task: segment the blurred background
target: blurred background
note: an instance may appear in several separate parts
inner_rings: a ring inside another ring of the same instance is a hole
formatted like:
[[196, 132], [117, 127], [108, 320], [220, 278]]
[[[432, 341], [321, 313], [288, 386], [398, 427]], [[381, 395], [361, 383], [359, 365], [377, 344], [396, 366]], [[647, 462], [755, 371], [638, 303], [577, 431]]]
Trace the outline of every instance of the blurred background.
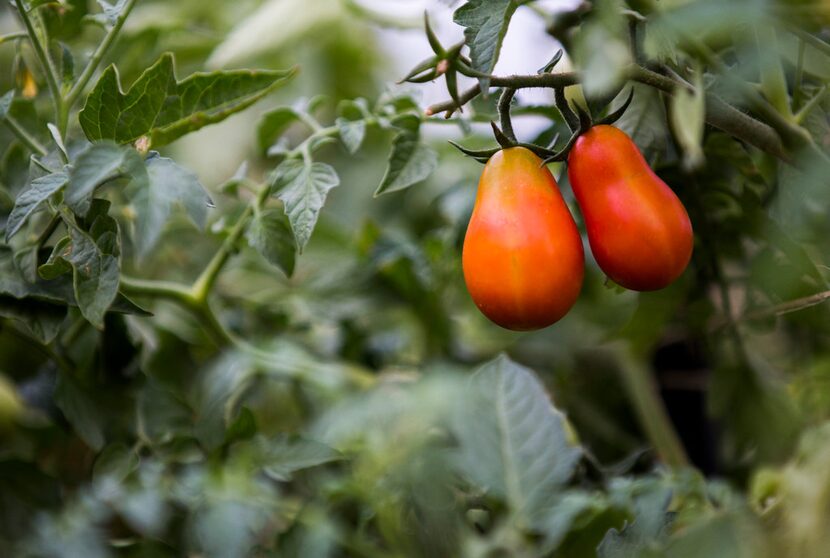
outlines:
[[[821, 425], [830, 413], [830, 313], [820, 304], [782, 315], [765, 309], [827, 290], [827, 176], [820, 166], [800, 172], [710, 127], [702, 137], [705, 162], [693, 171], [683, 166], [683, 150], [669, 127], [665, 97], [635, 85], [635, 102], [618, 125], [632, 136], [661, 177], [684, 199], [697, 232], [694, 260], [680, 281], [661, 291], [641, 294], [608, 285], [586, 246], [587, 268], [582, 295], [571, 313], [555, 326], [525, 334], [500, 329], [479, 313], [463, 286], [460, 253], [482, 166], [448, 146], [448, 138], [475, 147], [493, 145], [488, 126], [494, 95], [455, 120], [436, 119], [423, 126], [423, 135], [438, 155], [438, 168], [426, 181], [399, 193], [372, 197], [385, 169], [392, 133], [372, 127], [356, 156], [334, 143], [315, 155], [336, 169], [342, 183], [330, 193], [315, 232], [290, 278], [244, 246], [219, 278], [213, 302], [227, 329], [266, 352], [256, 363], [231, 351], [217, 353], [196, 319], [169, 301], [151, 301], [152, 317], [113, 317], [102, 334], [87, 326], [75, 331], [66, 357], [78, 364], [78, 397], [96, 411], [68, 412], [51, 402], [58, 374], [47, 355], [23, 350], [9, 327], [0, 328], [0, 368], [14, 386], [15, 397], [41, 417], [2, 439], [0, 473], [0, 542], [16, 540], [22, 528], [36, 542], [32, 556], [173, 556], [183, 539], [210, 556], [245, 556], [255, 543], [262, 555], [452, 556], [463, 538], [465, 556], [589, 556], [605, 532], [631, 521], [638, 491], [664, 498], [629, 479], [662, 471], [630, 399], [631, 366], [653, 379], [695, 472], [672, 483], [680, 526], [731, 520], [724, 532], [704, 530], [699, 540], [722, 541], [723, 547], [687, 545], [684, 556], [753, 556], [763, 520], [772, 518], [799, 541], [785, 548], [819, 557], [825, 549], [830, 462]], [[277, 106], [307, 107], [323, 123], [333, 122], [340, 101], [412, 95], [420, 109], [449, 98], [443, 80], [416, 86], [395, 84], [431, 52], [422, 28], [425, 9], [445, 46], [463, 40], [463, 29], [451, 21], [460, 2], [416, 0], [140, 0], [110, 56], [126, 86], [164, 52], [174, 52], [179, 79], [196, 71], [229, 68], [302, 68], [297, 79], [248, 110], [183, 138], [161, 151], [198, 175], [215, 202], [205, 234], [181, 217], [171, 222], [153, 256], [140, 265], [124, 260], [126, 274], [192, 283], [251, 194], [227, 183], [242, 168], [257, 183], [277, 166], [257, 141], [261, 115]], [[567, 545], [542, 551], [501, 523], [502, 504], [480, 505], [482, 493], [446, 489], [456, 478], [443, 453], [440, 426], [452, 420], [471, 371], [502, 352], [536, 373], [556, 406], [566, 415], [569, 440], [582, 444], [605, 480], [577, 482], [581, 516], [574, 511]], [[714, 2], [670, 2], [661, 9], [723, 49], [727, 67], [752, 73], [754, 35], [741, 31], [744, 18], [757, 12], [827, 39], [827, 18], [819, 3], [739, 2], [739, 9]], [[295, 433], [325, 442], [355, 460], [266, 489], [249, 472], [250, 450], [234, 450], [233, 442]], [[516, 10], [494, 74], [534, 74], [562, 44], [549, 33], [556, 14], [572, 12], [581, 2], [539, 0]], [[828, 87], [830, 56], [806, 49], [782, 31], [778, 48], [789, 80], [800, 71], [807, 96]], [[56, 17], [51, 32], [75, 51], [89, 53], [100, 31], [81, 22], [93, 3], [65, 0], [79, 17]], [[0, 89], [21, 89], [27, 70], [42, 91], [31, 51], [4, 44], [0, 48]], [[3, 129], [5, 208], [24, 184], [26, 163]], [[564, 123], [527, 113], [514, 121], [519, 138], [546, 143]], [[826, 153], [830, 131], [826, 100], [817, 103], [805, 122]], [[523, 106], [551, 105], [551, 90], [521, 90], [517, 102]], [[0, 6], [0, 34], [20, 29], [11, 8]], [[582, 227], [562, 165], [550, 166]], [[294, 146], [309, 132], [296, 123], [283, 136]], [[380, 379], [380, 387], [364, 391], [353, 385], [366, 376]], [[45, 488], [34, 496], [10, 488], [15, 484]], [[95, 506], [103, 500], [118, 512], [116, 520]], [[621, 357], [619, 343], [637, 354], [636, 363]], [[719, 77], [707, 74], [706, 87], [722, 87]], [[124, 539], [122, 550], [108, 543]]]

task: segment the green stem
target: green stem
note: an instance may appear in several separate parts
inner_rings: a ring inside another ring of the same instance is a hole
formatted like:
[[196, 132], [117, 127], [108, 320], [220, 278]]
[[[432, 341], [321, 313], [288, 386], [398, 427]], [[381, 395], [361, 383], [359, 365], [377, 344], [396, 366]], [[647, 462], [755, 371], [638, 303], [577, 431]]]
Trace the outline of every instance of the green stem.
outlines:
[[[715, 95], [706, 94], [706, 122], [715, 127], [762, 150], [788, 163], [793, 159], [782, 143], [781, 138], [775, 128], [748, 115], [727, 103]], [[494, 87], [531, 88], [562, 88], [580, 83], [580, 76], [574, 71], [555, 74], [492, 76], [491, 83]], [[680, 87], [690, 87], [685, 84], [637, 65], [631, 65], [626, 70], [626, 74], [629, 79], [672, 94]], [[425, 110], [425, 115], [429, 116], [443, 112], [449, 117], [459, 106], [451, 100], [430, 106]], [[467, 103], [482, 92], [478, 83], [460, 95], [461, 104]], [[790, 130], [793, 125], [786, 123]]]
[[800, 99], [802, 92], [802, 86], [805, 58], [806, 44], [803, 40], [799, 39], [798, 43], [799, 45], [798, 50], [796, 71], [794, 80], [792, 100], [793, 108], [796, 111], [800, 105]]
[[136, 0], [128, 0], [122, 11], [117, 18], [113, 26], [107, 33], [92, 55], [89, 61], [77, 80], [65, 97], [65, 104], [67, 107], [67, 115], [69, 109], [73, 106], [100, 64], [103, 58], [106, 54], [118, 35], [126, 19], [136, 3]]
[[822, 101], [828, 91], [828, 87], [826, 84], [821, 90], [802, 107], [794, 117], [794, 122], [801, 124], [812, 110], [814, 108]]
[[63, 103], [58, 84], [58, 79], [52, 62], [34, 27], [28, 11], [24, 5], [22, 0], [15, 0], [15, 4], [26, 29], [27, 33], [43, 72], [55, 106], [56, 119], [60, 120], [63, 109]]
[[24, 39], [28, 37], [28, 33], [22, 31], [20, 32], [16, 32], [0, 35], [0, 44], [7, 42]]
[[[198, 277], [191, 290], [191, 297], [199, 304], [204, 304], [219, 274], [233, 252], [238, 241], [245, 232], [249, 220], [253, 213], [253, 205], [249, 204], [242, 213], [231, 231], [199, 277]], [[266, 185], [262, 191], [267, 193], [269, 189]], [[257, 198], [258, 205], [262, 193]]]
[[623, 349], [620, 362], [622, 378], [643, 429], [660, 457], [667, 465], [673, 468], [683, 468], [689, 466], [689, 461], [672, 425], [662, 402], [659, 398], [656, 386], [650, 375], [648, 368], [632, 355]]
[[43, 157], [47, 155], [48, 153], [47, 149], [35, 138], [26, 131], [12, 116], [7, 114], [3, 120], [6, 125], [29, 150]]

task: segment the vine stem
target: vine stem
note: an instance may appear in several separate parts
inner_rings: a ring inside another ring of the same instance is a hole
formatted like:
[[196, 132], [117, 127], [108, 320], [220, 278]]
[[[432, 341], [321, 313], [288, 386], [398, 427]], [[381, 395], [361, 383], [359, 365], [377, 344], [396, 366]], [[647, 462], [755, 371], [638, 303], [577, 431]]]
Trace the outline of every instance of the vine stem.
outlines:
[[32, 45], [43, 72], [55, 106], [56, 118], [60, 121], [65, 110], [64, 105], [53, 64], [46, 49], [40, 39], [35, 29], [28, 11], [22, 0], [15, 0], [15, 5], [26, 30], [26, 32]]
[[[713, 94], [706, 93], [706, 122], [713, 126], [766, 152], [790, 164], [793, 158], [782, 142], [777, 128], [744, 113]], [[492, 76], [490, 82], [493, 87], [509, 87], [517, 89], [530, 88], [562, 88], [581, 83], [581, 76], [576, 72], [563, 72], [554, 74]], [[672, 94], [680, 88], [691, 88], [689, 84], [684, 83], [634, 64], [626, 68], [625, 75], [628, 79]], [[424, 113], [429, 116], [443, 112], [449, 117], [458, 107], [454, 101], [450, 100], [430, 106]], [[480, 85], [476, 84], [460, 95], [461, 103], [467, 103], [481, 93]], [[789, 139], [794, 135], [800, 135], [790, 123], [786, 123]], [[779, 128], [784, 124], [779, 120], [773, 123]]]
[[119, 33], [125, 21], [135, 5], [137, 0], [128, 0], [112, 27], [107, 33], [104, 38], [93, 53], [90, 59], [78, 79], [67, 94], [64, 102], [66, 115], [63, 118], [68, 118], [69, 109], [73, 106], [98, 67]]
[[689, 467], [689, 461], [684, 449], [680, 442], [668, 416], [665, 407], [659, 397], [655, 383], [650, 376], [649, 369], [628, 351], [622, 348], [619, 352], [622, 378], [642, 427], [660, 457], [671, 468], [682, 468]]
[[3, 120], [6, 125], [25, 146], [33, 152], [43, 157], [49, 154], [47, 150], [39, 141], [26, 131], [24, 127], [17, 122], [12, 116], [7, 114]]

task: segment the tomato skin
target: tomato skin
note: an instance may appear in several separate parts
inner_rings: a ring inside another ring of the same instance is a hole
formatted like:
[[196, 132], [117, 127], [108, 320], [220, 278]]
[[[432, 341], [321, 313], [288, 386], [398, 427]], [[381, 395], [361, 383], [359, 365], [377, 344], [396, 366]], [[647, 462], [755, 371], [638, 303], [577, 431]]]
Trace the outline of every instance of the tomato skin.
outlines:
[[611, 126], [601, 125], [594, 127], [578, 138], [568, 157], [568, 177], [585, 221], [591, 250], [600, 268], [616, 283], [631, 290], [647, 291], [665, 288], [681, 275], [690, 261], [694, 242], [692, 226], [685, 208], [673, 191], [653, 172], [630, 137], [622, 131]]
[[514, 147], [497, 152], [487, 163], [481, 177], [474, 210], [465, 236], [462, 259], [465, 280], [469, 293], [480, 310], [491, 320], [504, 328], [522, 331], [545, 327], [561, 319], [574, 304], [580, 292], [584, 273], [584, 255], [581, 237], [553, 176], [534, 153], [522, 147]]

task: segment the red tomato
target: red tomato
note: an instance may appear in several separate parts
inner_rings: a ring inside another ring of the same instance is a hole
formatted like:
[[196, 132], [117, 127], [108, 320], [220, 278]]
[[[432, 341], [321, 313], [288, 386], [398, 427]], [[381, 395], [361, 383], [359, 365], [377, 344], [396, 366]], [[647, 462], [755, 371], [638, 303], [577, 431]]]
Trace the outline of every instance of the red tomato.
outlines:
[[515, 330], [530, 330], [545, 327], [561, 319], [574, 304], [580, 292], [584, 273], [584, 256], [581, 237], [551, 173], [534, 153], [521, 146], [498, 151], [487, 163], [480, 180], [475, 206], [465, 238], [463, 250], [463, 270], [468, 291], [479, 308], [490, 320], [503, 327]]
[[613, 281], [626, 288], [639, 291], [657, 290], [667, 286], [679, 277], [688, 265], [693, 249], [693, 230], [686, 210], [676, 195], [651, 169], [630, 137], [620, 130], [611, 126], [601, 125], [593, 128], [578, 138], [568, 157], [568, 177], [585, 221], [591, 250], [599, 266]]

